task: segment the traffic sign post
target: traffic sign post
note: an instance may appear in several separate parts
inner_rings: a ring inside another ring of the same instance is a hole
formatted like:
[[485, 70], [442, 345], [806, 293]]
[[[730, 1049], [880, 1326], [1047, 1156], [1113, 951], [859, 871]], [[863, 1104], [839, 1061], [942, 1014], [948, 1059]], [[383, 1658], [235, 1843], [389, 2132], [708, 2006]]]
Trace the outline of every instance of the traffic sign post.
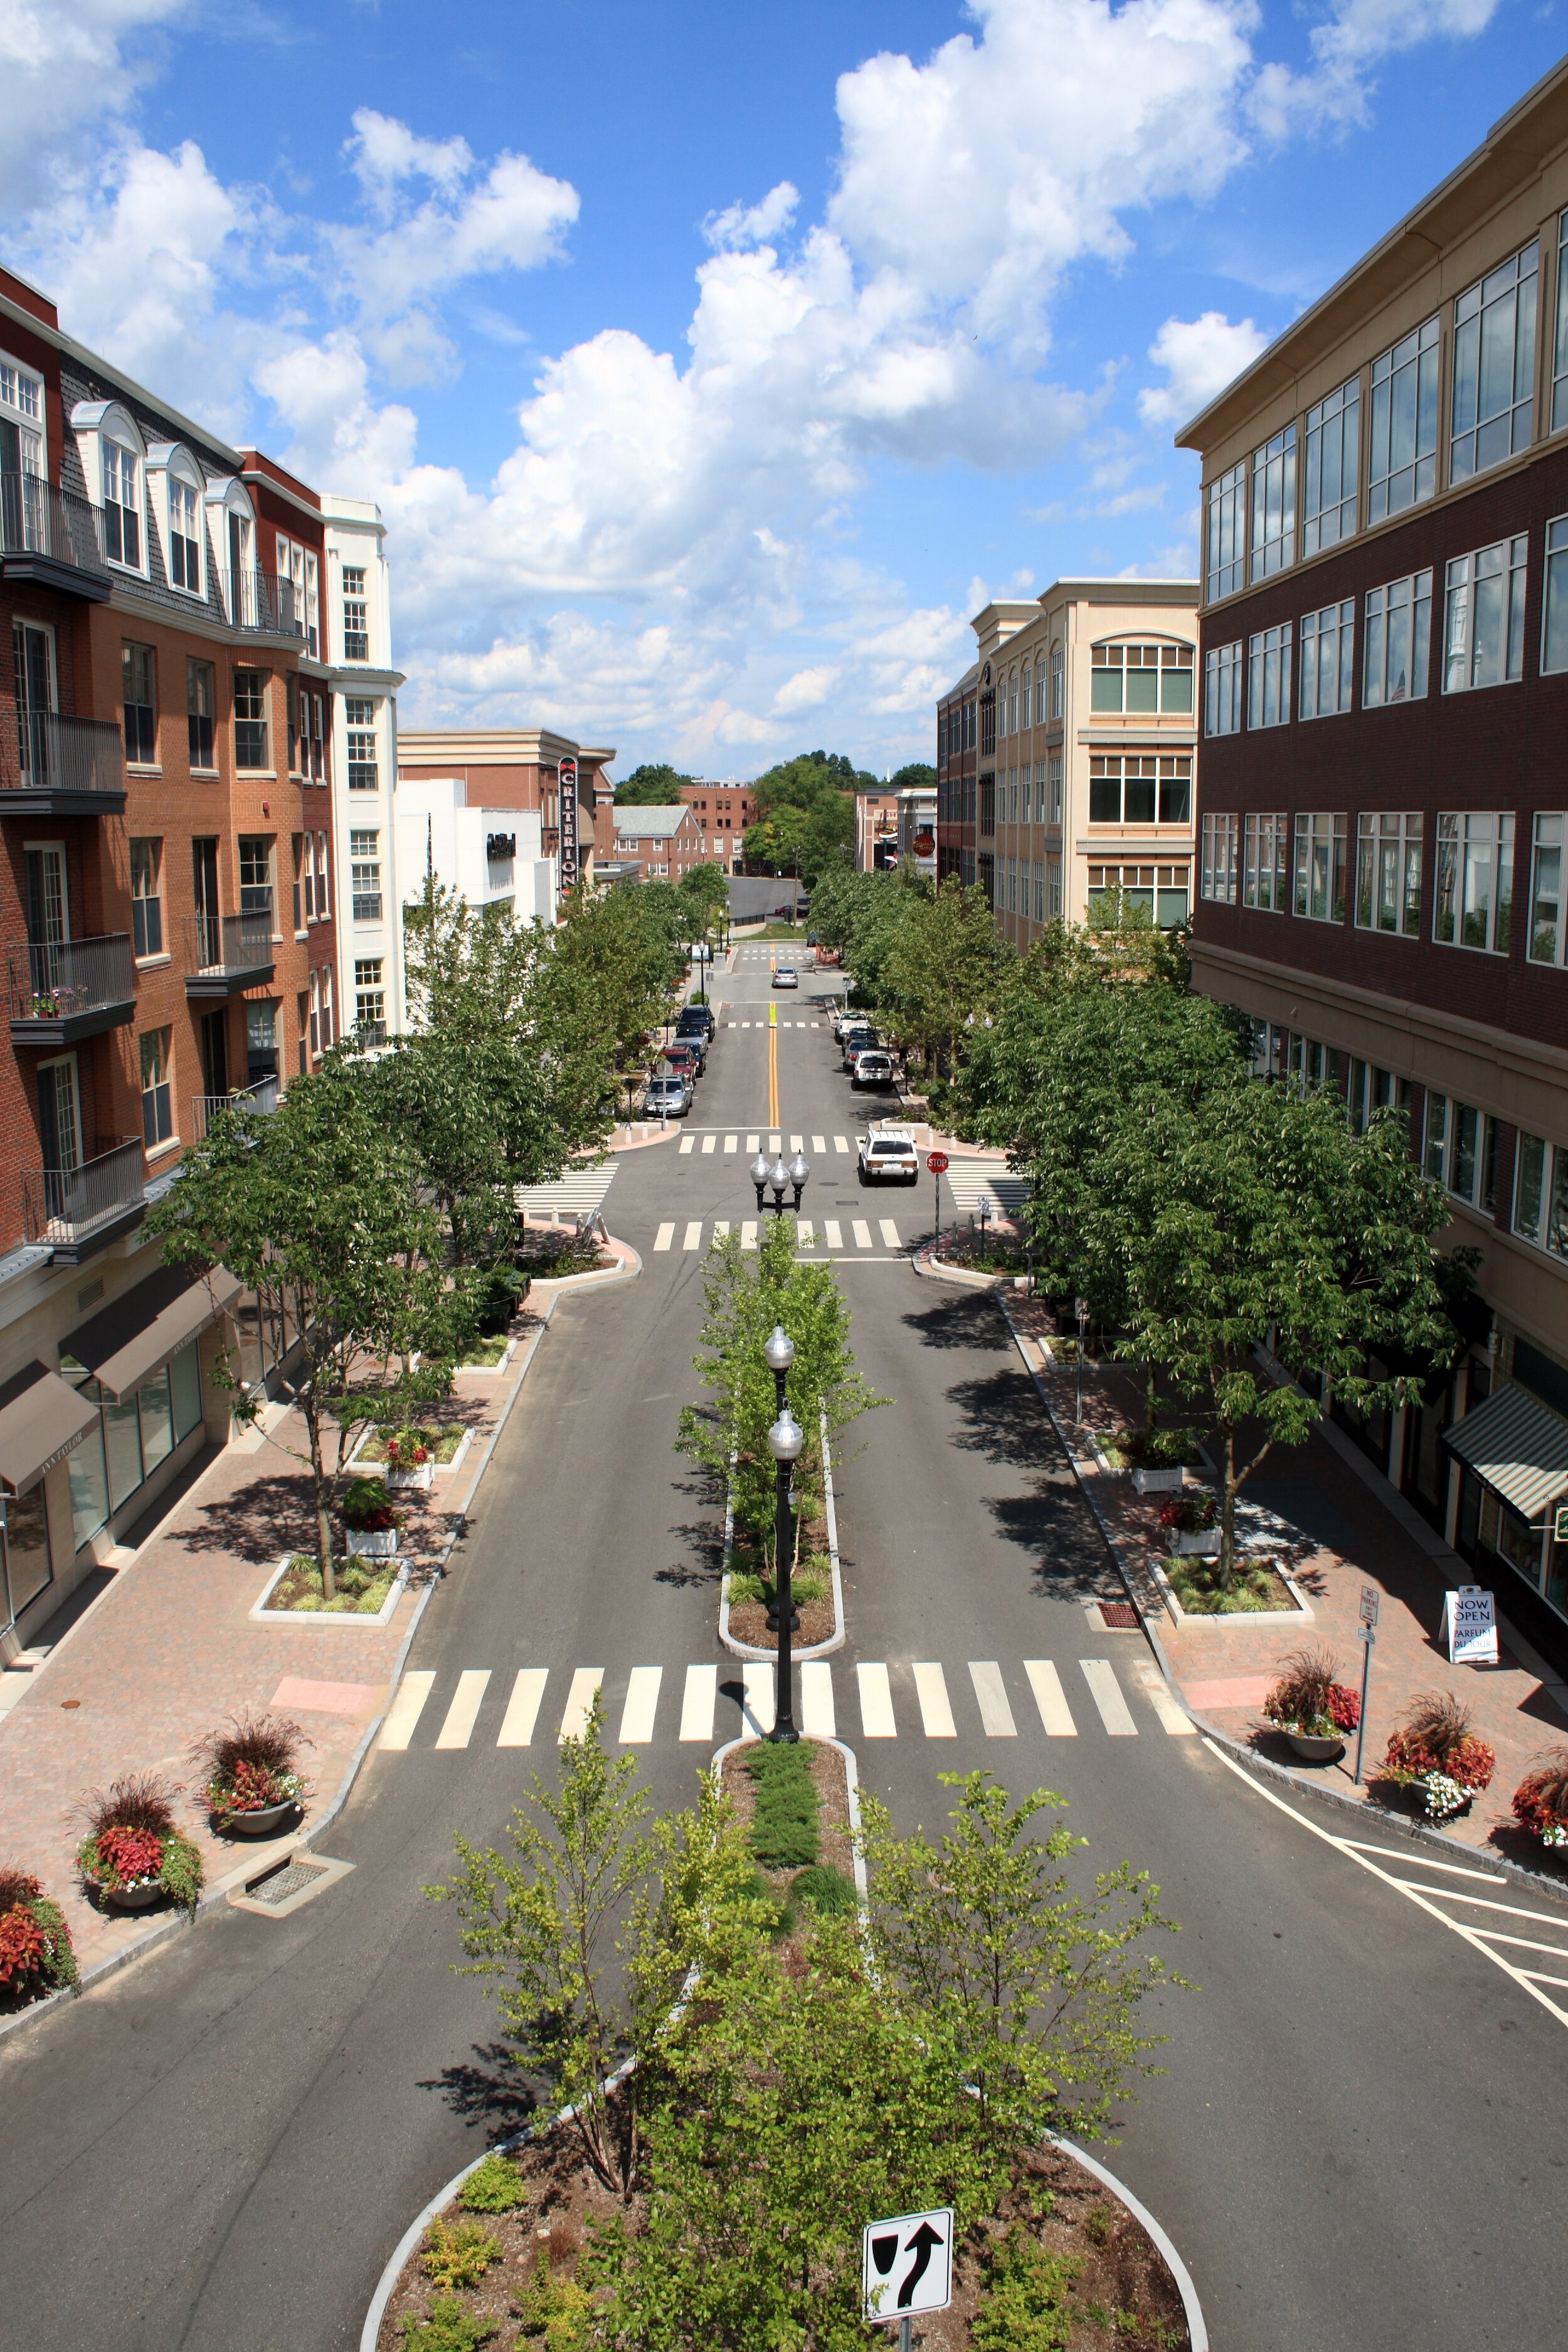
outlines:
[[1082, 1428], [1082, 1380], [1084, 1348], [1089, 1317], [1089, 1302], [1080, 1297], [1075, 1299], [1075, 1312], [1078, 1333], [1078, 1339], [1076, 1354], [1077, 1384], [1076, 1426]]
[[941, 1177], [949, 1166], [949, 1156], [941, 1150], [932, 1150], [927, 1155], [926, 1166], [935, 1181], [935, 1221], [932, 1238], [933, 1252], [940, 1247], [940, 1208]]
[[1363, 1644], [1363, 1660], [1354, 1772], [1354, 1785], [1361, 1785], [1369, 1687], [1371, 1654], [1374, 1642], [1380, 1605], [1380, 1595], [1377, 1588], [1363, 1585], [1360, 1594], [1358, 1634]]
[[946, 2309], [952, 2301], [954, 2209], [948, 2208], [890, 2218], [866, 2225], [863, 2234], [863, 2289], [865, 2318], [874, 2323], [899, 2322], [900, 2352], [910, 2352], [913, 2315]]

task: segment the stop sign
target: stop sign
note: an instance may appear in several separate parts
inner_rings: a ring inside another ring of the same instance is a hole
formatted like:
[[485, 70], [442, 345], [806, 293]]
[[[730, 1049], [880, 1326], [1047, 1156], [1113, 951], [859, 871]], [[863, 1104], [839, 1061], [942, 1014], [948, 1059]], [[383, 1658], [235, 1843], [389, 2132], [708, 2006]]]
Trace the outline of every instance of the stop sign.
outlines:
[[949, 1165], [949, 1156], [938, 1150], [928, 1154], [926, 1163], [929, 1172], [938, 1176], [946, 1171]]

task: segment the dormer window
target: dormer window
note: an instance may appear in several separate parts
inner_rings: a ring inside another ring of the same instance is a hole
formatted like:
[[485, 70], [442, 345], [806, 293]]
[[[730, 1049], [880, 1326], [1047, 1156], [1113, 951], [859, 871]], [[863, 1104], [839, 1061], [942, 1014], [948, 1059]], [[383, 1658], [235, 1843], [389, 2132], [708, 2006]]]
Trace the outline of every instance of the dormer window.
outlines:
[[173, 475], [169, 481], [169, 571], [172, 585], [197, 593], [201, 591], [200, 548], [197, 520], [197, 495], [195, 487]]
[[107, 437], [102, 443], [104, 520], [106, 554], [113, 561], [138, 571], [142, 568], [142, 541], [139, 488], [140, 462], [135, 453]]

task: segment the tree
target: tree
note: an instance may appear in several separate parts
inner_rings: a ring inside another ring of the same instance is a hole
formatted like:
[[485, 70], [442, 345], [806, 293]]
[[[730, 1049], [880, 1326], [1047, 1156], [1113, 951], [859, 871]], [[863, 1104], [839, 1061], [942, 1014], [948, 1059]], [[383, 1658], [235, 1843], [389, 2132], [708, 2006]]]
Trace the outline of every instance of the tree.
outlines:
[[1001, 1003], [1016, 957], [998, 932], [984, 891], [950, 876], [928, 897], [920, 895], [889, 950], [884, 978], [890, 1023], [901, 1044], [918, 1046], [941, 1077], [952, 1073], [960, 1054]]
[[682, 787], [693, 784], [697, 780], [665, 762], [642, 763], [615, 788], [615, 803], [620, 806], [673, 805], [680, 802]]
[[[1235, 1497], [1276, 1444], [1301, 1444], [1325, 1408], [1323, 1400], [1270, 1378], [1258, 1358], [1268, 1343], [1290, 1372], [1325, 1381], [1361, 1410], [1419, 1401], [1419, 1382], [1407, 1374], [1371, 1377], [1366, 1358], [1387, 1349], [1430, 1355], [1454, 1346], [1436, 1277], [1432, 1237], [1448, 1220], [1444, 1196], [1412, 1163], [1406, 1121], [1391, 1109], [1356, 1136], [1336, 1095], [1251, 1084], [1218, 1088], [1194, 1103], [1161, 1086], [1136, 1087], [1089, 1167], [1082, 1216], [1090, 1261], [1121, 1258], [1128, 1352], [1165, 1366], [1182, 1392], [1207, 1402], [1223, 1455], [1221, 1587], [1235, 1578]], [[1242, 1423], [1256, 1423], [1260, 1435], [1238, 1466], [1236, 1445]]]
[[902, 767], [889, 778], [889, 790], [913, 789], [934, 792], [937, 784], [937, 772], [935, 767], [922, 762], [910, 762]]
[[638, 1059], [647, 1034], [665, 1018], [685, 963], [678, 942], [689, 934], [689, 914], [668, 884], [651, 882], [600, 893], [577, 892], [563, 903], [550, 978], [552, 1003], [561, 1019], [592, 1024], [604, 1039], [609, 1064], [622, 1073]]
[[[288, 1390], [306, 1425], [304, 1454], [272, 1431], [268, 1439], [308, 1465], [314, 1490], [318, 1559], [326, 1600], [334, 1595], [331, 1509], [345, 1463], [365, 1427], [449, 1390], [452, 1366], [473, 1336], [476, 1288], [470, 1278], [447, 1274], [442, 1218], [422, 1196], [422, 1163], [406, 1136], [388, 1126], [361, 1066], [341, 1053], [329, 1057], [319, 1073], [296, 1078], [268, 1115], [246, 1109], [220, 1112], [146, 1223], [171, 1262], [226, 1265], [257, 1297], [286, 1339], [293, 1365]], [[260, 1403], [259, 1395], [240, 1401], [242, 1417]], [[404, 1369], [415, 1353], [424, 1360], [416, 1374]], [[328, 1432], [336, 1430], [335, 1454], [328, 1460]]]

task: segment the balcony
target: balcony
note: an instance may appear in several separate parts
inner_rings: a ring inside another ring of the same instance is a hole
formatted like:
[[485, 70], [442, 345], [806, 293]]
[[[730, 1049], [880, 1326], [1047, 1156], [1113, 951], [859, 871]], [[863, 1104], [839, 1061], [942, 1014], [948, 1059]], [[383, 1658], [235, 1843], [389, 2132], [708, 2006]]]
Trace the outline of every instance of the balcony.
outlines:
[[123, 814], [126, 798], [120, 730], [114, 722], [66, 717], [53, 711], [20, 710], [13, 704], [0, 704], [0, 816], [110, 816]]
[[122, 1140], [73, 1170], [43, 1170], [23, 1174], [26, 1240], [52, 1247], [57, 1264], [76, 1265], [133, 1228], [144, 1215], [144, 1159], [141, 1140]]
[[193, 1097], [191, 1141], [200, 1143], [206, 1139], [212, 1120], [221, 1113], [233, 1111], [268, 1114], [276, 1110], [279, 1099], [280, 1080], [274, 1075], [255, 1081], [225, 1096], [200, 1096]]
[[247, 989], [271, 982], [274, 970], [272, 925], [270, 914], [244, 914], [220, 918], [199, 914], [187, 921], [185, 929], [184, 981], [187, 1000], [225, 1002]]
[[130, 935], [121, 934], [91, 940], [35, 944], [9, 950], [10, 1031], [16, 1045], [59, 1049], [132, 1021], [135, 1010], [134, 961]]
[[98, 514], [88, 501], [30, 475], [0, 474], [0, 576], [8, 581], [26, 581], [94, 602], [107, 602], [112, 590], [110, 575], [100, 544]]
[[294, 583], [285, 576], [252, 570], [226, 571], [220, 575], [226, 613], [232, 625], [244, 632], [298, 640], [305, 638], [306, 631]]

